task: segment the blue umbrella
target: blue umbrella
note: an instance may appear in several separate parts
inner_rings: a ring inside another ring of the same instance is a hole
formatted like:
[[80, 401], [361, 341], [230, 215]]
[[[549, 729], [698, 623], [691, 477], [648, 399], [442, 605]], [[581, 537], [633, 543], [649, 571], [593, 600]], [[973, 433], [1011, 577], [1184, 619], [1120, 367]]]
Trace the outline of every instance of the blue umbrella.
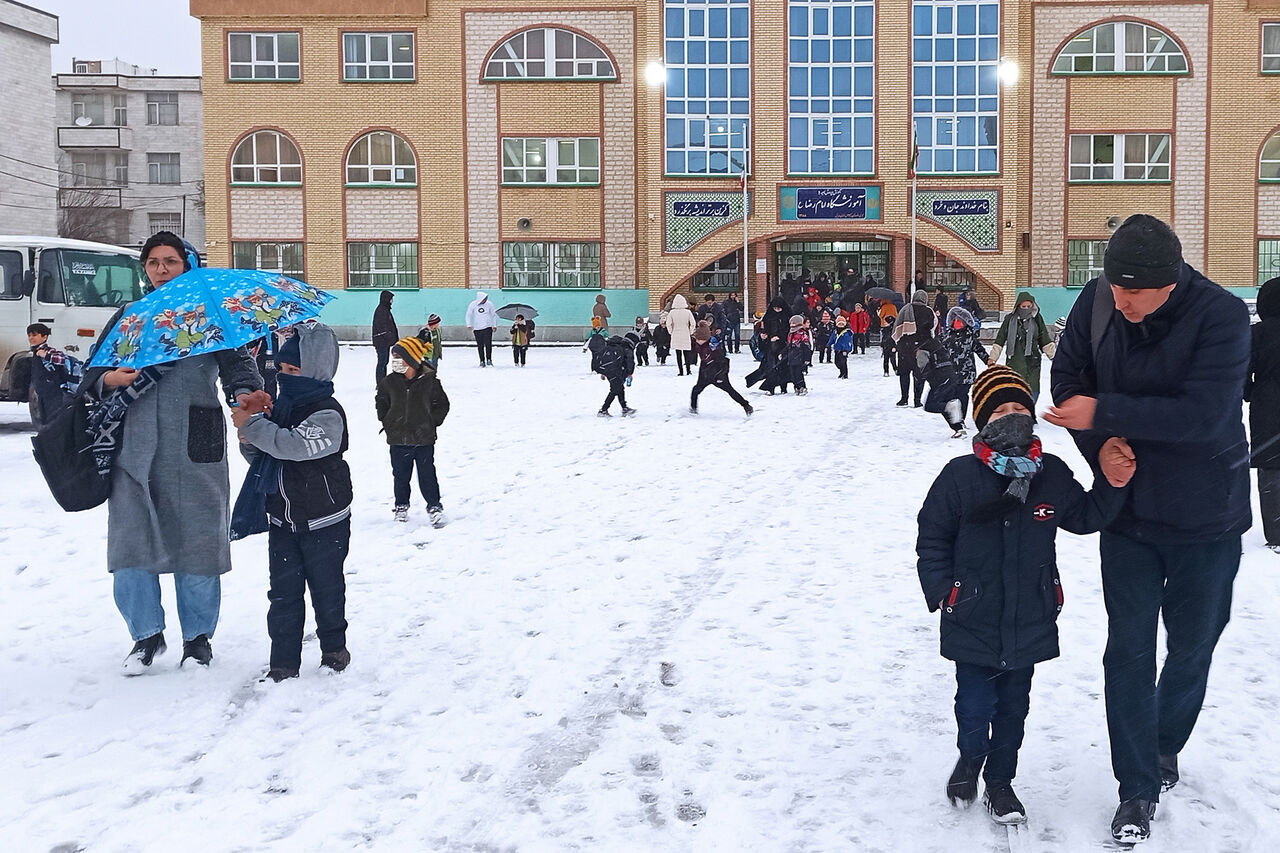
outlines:
[[193, 268], [128, 306], [89, 360], [88, 367], [125, 367], [138, 369], [191, 356], [237, 348], [265, 336], [267, 332], [316, 317], [333, 295], [305, 283], [270, 272], [254, 270]]

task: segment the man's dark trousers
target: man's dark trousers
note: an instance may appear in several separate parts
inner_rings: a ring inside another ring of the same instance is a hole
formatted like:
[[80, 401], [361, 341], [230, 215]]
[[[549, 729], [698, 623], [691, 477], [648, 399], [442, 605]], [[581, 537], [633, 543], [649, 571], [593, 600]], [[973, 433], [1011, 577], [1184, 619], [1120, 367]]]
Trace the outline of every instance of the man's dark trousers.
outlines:
[[1034, 666], [1013, 670], [1004, 670], [956, 661], [957, 692], [955, 699], [955, 714], [957, 722], [957, 746], [962, 756], [969, 759], [985, 758], [984, 777], [988, 784], [1009, 783], [1015, 778], [1018, 752], [1023, 740]]
[[483, 367], [486, 363], [492, 363], [492, 348], [493, 328], [485, 329], [473, 329], [473, 335], [476, 342], [480, 363]]
[[309, 588], [317, 627], [317, 636], [322, 652], [338, 651], [346, 647], [345, 592], [344, 563], [348, 553], [350, 534], [350, 518], [317, 530], [294, 533], [272, 525], [269, 532], [269, 591], [268, 630], [271, 640], [270, 667], [295, 670], [300, 666], [305, 620], [304, 590]]
[[[1120, 801], [1138, 798], [1158, 802], [1161, 783], [1158, 757], [1178, 754], [1188, 740], [1202, 706], [1214, 647], [1229, 619], [1233, 584], [1242, 554], [1239, 536], [1221, 542], [1184, 544], [1149, 544], [1104, 530], [1100, 545], [1104, 599], [1109, 618], [1109, 636], [1104, 658], [1106, 708], [1114, 775], [1119, 783]], [[1167, 634], [1167, 657], [1157, 683], [1156, 676], [1157, 621], [1162, 615]]]

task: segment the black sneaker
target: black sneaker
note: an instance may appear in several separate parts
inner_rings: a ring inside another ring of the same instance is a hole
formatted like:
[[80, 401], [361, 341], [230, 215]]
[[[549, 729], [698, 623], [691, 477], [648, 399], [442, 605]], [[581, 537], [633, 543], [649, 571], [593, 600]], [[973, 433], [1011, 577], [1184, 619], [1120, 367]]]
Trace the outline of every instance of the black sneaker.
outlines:
[[628, 407], [624, 407], [622, 411], [623, 417], [629, 417], [633, 416], [637, 413], [636, 409]]
[[698, 410], [697, 406], [693, 405], [692, 404], [689, 408], [690, 413], [695, 415], [698, 414]]
[[898, 407], [907, 407], [909, 402], [905, 399], [900, 399], [895, 405]]
[[1177, 755], [1159, 755], [1159, 766], [1161, 778], [1161, 791], [1166, 792], [1170, 790], [1178, 784], [1180, 777], [1179, 772]]
[[127, 676], [136, 676], [148, 672], [155, 658], [165, 652], [167, 648], [162, 632], [136, 642], [123, 663], [123, 674]]
[[753, 414], [754, 408], [749, 404], [744, 404], [744, 411], [745, 415], [749, 417]]
[[982, 758], [972, 759], [961, 756], [958, 760], [948, 781], [946, 791], [948, 797], [953, 806], [968, 807], [977, 799], [977, 782], [984, 762]]
[[276, 684], [288, 679], [299, 677], [299, 668], [272, 667], [268, 671], [260, 680], [260, 682], [265, 682], [269, 680]]
[[1150, 835], [1150, 822], [1155, 813], [1157, 804], [1151, 801], [1136, 798], [1120, 803], [1113, 818], [1111, 829], [1113, 838], [1120, 843], [1134, 844], [1147, 840]]
[[209, 666], [213, 656], [208, 636], [203, 633], [190, 641], [184, 641], [183, 648], [183, 656], [180, 662], [180, 668], [190, 659], [203, 666]]
[[612, 417], [611, 413], [604, 409], [602, 409], [597, 412], [597, 416], [604, 418]]
[[999, 783], [994, 785], [988, 784], [984, 792], [983, 802], [995, 822], [1001, 824], [1017, 824], [1026, 822], [1026, 814], [1025, 809], [1009, 783]]
[[339, 650], [330, 652], [323, 652], [321, 659], [320, 666], [327, 668], [335, 672], [342, 672], [349, 664], [351, 660], [351, 656], [348, 650], [344, 648]]

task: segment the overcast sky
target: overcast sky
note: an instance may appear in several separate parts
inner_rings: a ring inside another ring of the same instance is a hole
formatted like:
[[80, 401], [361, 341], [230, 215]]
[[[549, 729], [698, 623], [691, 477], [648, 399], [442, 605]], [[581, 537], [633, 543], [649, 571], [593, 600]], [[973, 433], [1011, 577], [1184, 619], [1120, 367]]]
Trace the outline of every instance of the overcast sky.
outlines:
[[188, 0], [19, 0], [27, 5], [59, 16], [60, 42], [52, 47], [53, 73], [71, 73], [72, 58], [109, 60], [115, 58], [147, 68], [156, 68], [160, 74], [181, 75], [200, 75], [199, 21], [190, 17]]

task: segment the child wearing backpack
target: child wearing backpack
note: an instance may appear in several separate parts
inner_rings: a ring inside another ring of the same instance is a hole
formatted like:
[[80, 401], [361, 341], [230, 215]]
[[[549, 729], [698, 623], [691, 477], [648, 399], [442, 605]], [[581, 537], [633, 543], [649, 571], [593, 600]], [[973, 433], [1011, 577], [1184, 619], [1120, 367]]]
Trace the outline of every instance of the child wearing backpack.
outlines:
[[407, 522], [411, 492], [410, 478], [416, 466], [419, 487], [427, 506], [428, 515], [433, 528], [444, 525], [443, 510], [434, 460], [434, 447], [438, 430], [448, 414], [450, 403], [434, 371], [426, 364], [431, 355], [428, 345], [415, 338], [402, 338], [391, 350], [390, 372], [379, 384], [375, 400], [377, 416], [383, 426], [389, 447], [393, 479], [394, 506], [393, 513], [396, 522]]
[[959, 756], [945, 789], [951, 804], [966, 807], [976, 801], [978, 776], [985, 776], [984, 804], [997, 824], [1024, 823], [1027, 813], [1012, 788], [1029, 705], [1030, 688], [1035, 665], [1059, 655], [1056, 621], [1064, 600], [1055, 555], [1055, 540], [1059, 527], [1078, 534], [1092, 533], [1109, 524], [1125, 503], [1126, 493], [1099, 476], [1087, 494], [1064, 461], [1044, 453], [1034, 433], [1033, 397], [1028, 383], [1007, 367], [989, 367], [972, 387], [974, 418], [979, 429], [972, 452], [948, 462], [931, 487], [918, 516], [918, 574], [928, 609], [941, 611], [941, 654], [956, 663], [955, 711]]
[[597, 345], [599, 352], [593, 362], [593, 369], [609, 382], [609, 392], [601, 408], [597, 413], [599, 417], [611, 417], [609, 409], [616, 397], [622, 408], [621, 414], [626, 417], [636, 414], [636, 410], [629, 407], [625, 395], [626, 382], [630, 379], [635, 369], [635, 357], [632, 343], [622, 336], [615, 335], [607, 339], [602, 346]]
[[233, 408], [232, 419], [251, 465], [245, 488], [259, 489], [258, 482], [275, 489], [265, 496], [270, 580], [267, 625], [271, 643], [269, 670], [263, 680], [280, 681], [299, 677], [306, 612], [304, 594], [309, 588], [321, 652], [320, 666], [341, 673], [351, 661], [346, 642], [344, 563], [349, 551], [352, 489], [349, 467], [343, 456], [350, 443], [345, 414], [332, 392], [340, 352], [336, 334], [327, 325], [300, 323], [275, 355], [279, 391], [269, 414]]

